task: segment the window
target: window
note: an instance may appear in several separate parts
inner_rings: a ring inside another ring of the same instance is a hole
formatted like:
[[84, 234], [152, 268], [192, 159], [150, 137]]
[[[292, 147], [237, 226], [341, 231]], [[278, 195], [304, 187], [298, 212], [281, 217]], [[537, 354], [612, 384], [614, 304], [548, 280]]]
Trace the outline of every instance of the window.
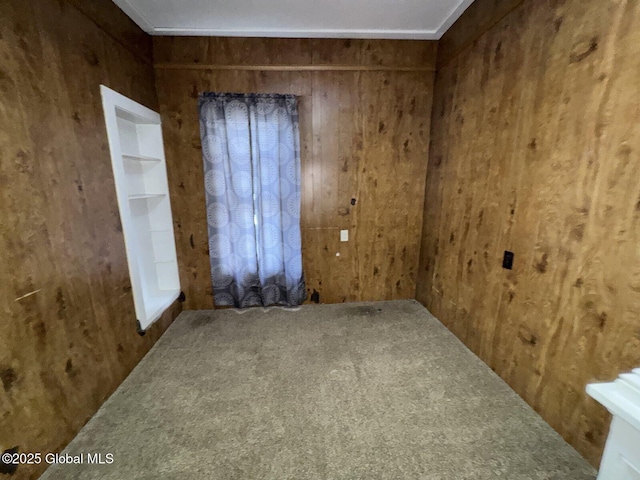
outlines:
[[199, 106], [204, 165], [211, 272], [215, 305], [243, 307], [276, 305], [293, 306], [301, 304], [307, 296], [302, 268], [300, 222], [300, 148], [297, 99], [293, 95], [205, 93], [199, 99]]

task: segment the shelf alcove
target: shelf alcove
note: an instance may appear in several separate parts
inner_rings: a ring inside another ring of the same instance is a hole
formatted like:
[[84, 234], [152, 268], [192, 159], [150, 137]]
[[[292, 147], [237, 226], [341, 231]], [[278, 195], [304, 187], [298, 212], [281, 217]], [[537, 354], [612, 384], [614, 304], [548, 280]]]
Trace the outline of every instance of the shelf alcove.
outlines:
[[102, 85], [101, 90], [117, 197], [124, 236], [136, 314], [140, 330], [144, 331], [179, 297], [180, 289], [176, 251], [160, 118], [159, 114]]

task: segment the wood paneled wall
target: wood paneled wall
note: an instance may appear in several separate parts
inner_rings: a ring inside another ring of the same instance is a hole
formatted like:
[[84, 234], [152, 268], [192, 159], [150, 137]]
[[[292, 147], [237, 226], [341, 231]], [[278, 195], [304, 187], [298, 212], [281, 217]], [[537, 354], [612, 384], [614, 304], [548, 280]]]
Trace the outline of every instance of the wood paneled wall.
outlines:
[[[291, 93], [300, 97], [302, 160], [302, 209], [303, 261], [309, 293], [319, 292], [321, 303], [414, 298], [429, 136], [435, 42], [395, 41], [154, 37], [157, 89], [164, 123], [166, 148], [182, 283], [186, 287], [187, 308], [211, 308], [213, 304], [209, 265], [202, 157], [197, 109], [198, 94], [203, 91]], [[350, 229], [349, 243], [339, 242], [339, 229]]]
[[475, 0], [457, 21], [454, 26], [447, 31], [438, 42], [436, 69], [439, 70], [445, 67], [447, 63], [464, 50], [471, 46], [475, 41], [517, 7], [525, 0]]
[[[138, 335], [101, 104], [99, 85], [104, 84], [152, 108], [157, 109], [150, 41], [111, 1], [78, 2], [83, 8], [77, 9], [74, 1], [38, 0], [3, 0], [0, 4], [0, 216], [0, 284], [2, 288], [0, 306], [0, 450], [18, 446], [21, 452], [55, 452], [61, 450], [129, 373], [181, 309], [178, 303], [143, 337]], [[19, 467], [14, 479], [36, 478], [47, 465]]]
[[[564, 0], [526, 0], [497, 22], [487, 21], [490, 28], [437, 70], [417, 298], [502, 377], [587, 459], [597, 466], [608, 431], [610, 417], [606, 411], [584, 393], [587, 382], [612, 380], [621, 372], [640, 365], [640, 63], [640, 3], [632, 1]], [[464, 18], [443, 39], [458, 37], [453, 43], [465, 44]], [[500, 268], [505, 249], [516, 253], [513, 271]], [[493, 8], [496, 2], [477, 0], [475, 8]]]

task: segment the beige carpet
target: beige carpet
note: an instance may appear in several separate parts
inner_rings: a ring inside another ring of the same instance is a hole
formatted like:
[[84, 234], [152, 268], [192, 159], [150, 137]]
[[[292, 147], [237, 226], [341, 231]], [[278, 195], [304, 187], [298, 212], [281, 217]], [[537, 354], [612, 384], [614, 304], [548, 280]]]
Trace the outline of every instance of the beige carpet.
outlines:
[[377, 303], [307, 306], [297, 311], [251, 309], [240, 316], [232, 310], [183, 312], [158, 343], [68, 447], [67, 453], [113, 453], [112, 465], [59, 465], [49, 468], [43, 479], [278, 479], [510, 479], [594, 480], [596, 472], [500, 379], [415, 300]]

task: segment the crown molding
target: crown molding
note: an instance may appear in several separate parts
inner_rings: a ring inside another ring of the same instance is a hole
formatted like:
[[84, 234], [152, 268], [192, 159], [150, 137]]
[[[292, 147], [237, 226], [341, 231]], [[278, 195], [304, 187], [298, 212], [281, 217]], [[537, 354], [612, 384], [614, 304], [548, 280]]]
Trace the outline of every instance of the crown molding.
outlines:
[[155, 31], [155, 27], [152, 24], [147, 17], [140, 12], [127, 0], [113, 0], [115, 4], [137, 24], [141, 28], [146, 32], [153, 35]]
[[437, 36], [437, 39], [440, 39], [444, 34], [460, 17], [468, 7], [472, 4], [474, 0], [462, 0], [454, 9], [435, 32]]
[[278, 29], [258, 30], [214, 29], [191, 29], [156, 27], [150, 34], [155, 35], [178, 36], [208, 36], [241, 37], [263, 37], [286, 38], [339, 38], [362, 39], [412, 39], [435, 40], [439, 38], [437, 31], [429, 30], [337, 30], [333, 29], [301, 30]]
[[129, 0], [113, 0], [127, 15], [147, 33], [157, 36], [216, 36], [239, 37], [310, 38], [342, 38], [365, 39], [396, 39], [419, 40], [439, 40], [445, 32], [449, 29], [468, 7], [472, 4], [474, 0], [462, 0], [436, 30], [421, 30], [347, 29], [267, 29], [263, 30], [257, 29], [225, 29], [158, 27], [153, 25], [149, 19], [132, 5]]

